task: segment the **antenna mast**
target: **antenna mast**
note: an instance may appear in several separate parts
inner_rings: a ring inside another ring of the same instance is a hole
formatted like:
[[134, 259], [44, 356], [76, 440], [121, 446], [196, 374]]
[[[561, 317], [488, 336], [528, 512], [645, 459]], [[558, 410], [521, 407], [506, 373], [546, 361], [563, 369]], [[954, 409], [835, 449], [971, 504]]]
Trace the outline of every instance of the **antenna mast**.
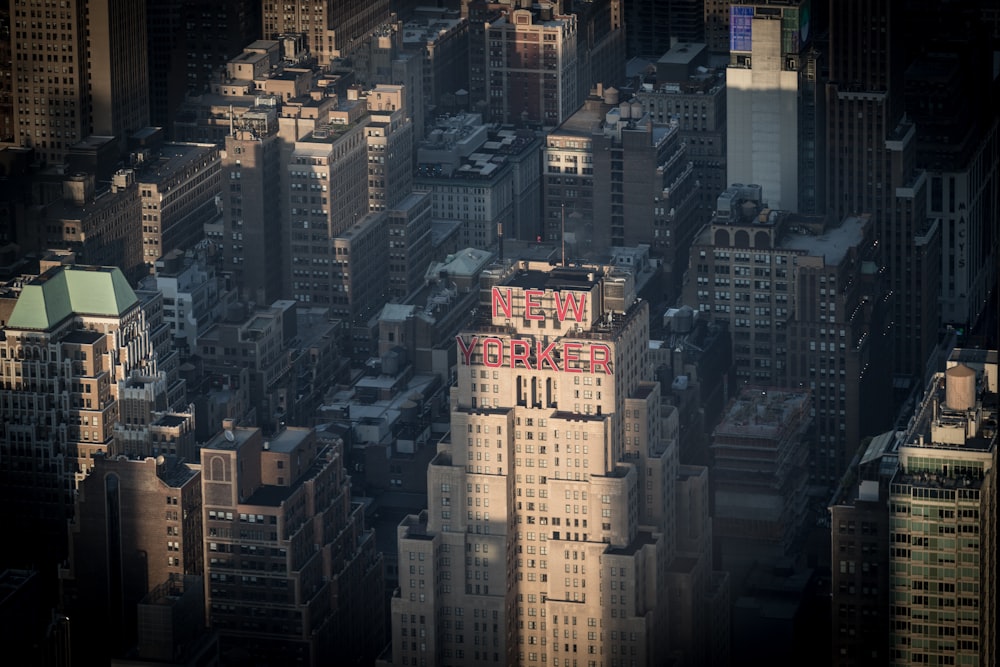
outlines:
[[561, 224], [562, 266], [565, 268], [566, 264], [565, 231], [565, 203], [561, 203]]

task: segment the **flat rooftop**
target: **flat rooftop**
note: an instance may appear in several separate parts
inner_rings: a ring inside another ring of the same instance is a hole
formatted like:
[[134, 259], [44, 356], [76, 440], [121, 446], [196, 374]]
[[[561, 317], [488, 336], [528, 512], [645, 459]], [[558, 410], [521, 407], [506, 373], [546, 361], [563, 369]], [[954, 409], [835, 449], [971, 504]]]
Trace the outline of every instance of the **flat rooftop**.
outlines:
[[186, 416], [171, 414], [166, 414], [158, 418], [153, 424], [154, 425], [174, 428], [180, 426], [189, 418]]
[[137, 180], [140, 184], [159, 183], [184, 170], [212, 152], [216, 147], [211, 144], [187, 143], [166, 143], [160, 148], [158, 157], [149, 163], [139, 171]]
[[78, 329], [68, 333], [63, 337], [62, 342], [73, 344], [92, 344], [99, 340], [104, 335], [99, 332], [85, 329]]
[[303, 442], [309, 437], [312, 432], [311, 429], [303, 428], [287, 428], [267, 440], [270, 451], [282, 453], [289, 453], [293, 451]]
[[844, 258], [848, 250], [861, 244], [867, 219], [852, 216], [845, 218], [839, 225], [826, 227], [821, 234], [813, 235], [807, 232], [801, 233], [793, 230], [805, 228], [798, 228], [793, 224], [786, 228], [786, 234], [781, 237], [778, 247], [782, 249], [806, 251], [810, 256], [823, 256], [827, 265], [838, 265]]
[[805, 392], [794, 392], [775, 389], [747, 388], [742, 391], [730, 404], [722, 420], [713, 433], [713, 437], [722, 436], [761, 439], [778, 438], [785, 428], [791, 424], [796, 412], [804, 411], [809, 402], [809, 394]]
[[640, 531], [628, 546], [624, 547], [611, 547], [607, 549], [606, 553], [610, 555], [618, 555], [631, 556], [647, 545], [652, 545], [656, 543], [656, 538], [652, 533], [644, 531]]
[[549, 290], [572, 289], [589, 289], [598, 284], [603, 276], [603, 272], [592, 268], [555, 267], [549, 271], [529, 270], [516, 273], [506, 284], [526, 289], [536, 288]]

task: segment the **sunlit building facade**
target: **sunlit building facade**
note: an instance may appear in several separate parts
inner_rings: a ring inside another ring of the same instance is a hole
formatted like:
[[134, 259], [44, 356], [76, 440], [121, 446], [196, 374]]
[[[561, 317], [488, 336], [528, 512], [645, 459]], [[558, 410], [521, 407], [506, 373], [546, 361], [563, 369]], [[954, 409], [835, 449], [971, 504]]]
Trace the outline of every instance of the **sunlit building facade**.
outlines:
[[[700, 604], [690, 611], [700, 632], [710, 620], [704, 602], [711, 570], [705, 558], [679, 559], [677, 412], [661, 409], [659, 384], [647, 381], [648, 308], [635, 294], [632, 275], [604, 267], [567, 268], [525, 261], [500, 263], [484, 271], [477, 319], [458, 336], [458, 383], [452, 390], [452, 436], [428, 466], [428, 511], [406, 517], [398, 528], [400, 587], [391, 602], [392, 644], [384, 665], [600, 665], [663, 664], [673, 645], [705, 648], [704, 633], [669, 627], [670, 587], [681, 598], [685, 590]], [[696, 512], [685, 520], [685, 536], [710, 536], [707, 513]], [[694, 517], [702, 517], [695, 530], [687, 524]], [[692, 468], [683, 478], [698, 477]]]

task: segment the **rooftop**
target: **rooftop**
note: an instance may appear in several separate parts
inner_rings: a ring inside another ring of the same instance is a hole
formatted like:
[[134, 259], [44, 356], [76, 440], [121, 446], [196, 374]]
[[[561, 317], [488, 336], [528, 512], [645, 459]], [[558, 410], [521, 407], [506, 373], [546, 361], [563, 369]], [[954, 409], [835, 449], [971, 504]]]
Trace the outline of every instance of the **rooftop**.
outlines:
[[813, 235], [807, 231], [798, 231], [806, 229], [792, 225], [781, 239], [778, 248], [803, 251], [813, 256], [823, 256], [827, 265], [837, 266], [843, 260], [849, 250], [860, 245], [863, 241], [865, 227], [868, 222], [868, 218], [851, 216], [844, 219], [839, 225], [826, 227], [821, 234]]
[[186, 415], [172, 414], [164, 414], [154, 421], [152, 425], [171, 428], [175, 428], [185, 423], [190, 417]]
[[215, 150], [215, 146], [211, 144], [195, 143], [167, 143], [160, 148], [158, 156], [140, 169], [137, 180], [141, 184], [150, 183], [157, 184], [184, 170], [189, 166]]
[[63, 343], [87, 345], [92, 344], [101, 339], [103, 335], [99, 332], [87, 329], [77, 329], [70, 332], [62, 338]]
[[277, 507], [290, 497], [307, 481], [315, 478], [330, 462], [330, 449], [326, 448], [318, 454], [308, 467], [290, 486], [268, 485], [261, 485], [241, 504], [249, 506], [255, 505], [260, 506]]
[[138, 303], [138, 298], [119, 268], [90, 266], [69, 265], [54, 267], [25, 284], [10, 317], [6, 328], [17, 329], [50, 330], [72, 315], [85, 315], [111, 317], [120, 316]]
[[654, 545], [657, 541], [657, 537], [650, 532], [640, 530], [630, 544], [624, 547], [609, 547], [606, 552], [609, 555], [618, 555], [631, 556], [647, 545]]
[[506, 284], [516, 287], [528, 289], [533, 288], [549, 290], [576, 289], [589, 289], [598, 284], [603, 276], [603, 272], [592, 268], [554, 267], [549, 271], [534, 270], [530, 269], [518, 272]]
[[749, 387], [742, 390], [738, 396], [731, 402], [722, 420], [713, 433], [713, 437], [723, 436], [728, 437], [763, 439], [778, 439], [787, 427], [794, 425], [796, 414], [803, 415], [809, 403], [809, 392], [795, 392], [769, 388], [765, 389]]

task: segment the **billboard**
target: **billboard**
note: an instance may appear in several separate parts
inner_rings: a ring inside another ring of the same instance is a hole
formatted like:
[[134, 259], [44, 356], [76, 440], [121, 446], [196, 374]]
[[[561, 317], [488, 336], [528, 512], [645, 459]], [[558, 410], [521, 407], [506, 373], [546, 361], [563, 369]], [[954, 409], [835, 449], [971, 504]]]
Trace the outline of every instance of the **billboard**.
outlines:
[[732, 5], [730, 8], [730, 51], [750, 52], [752, 49], [752, 22], [754, 15], [754, 7], [745, 5]]

